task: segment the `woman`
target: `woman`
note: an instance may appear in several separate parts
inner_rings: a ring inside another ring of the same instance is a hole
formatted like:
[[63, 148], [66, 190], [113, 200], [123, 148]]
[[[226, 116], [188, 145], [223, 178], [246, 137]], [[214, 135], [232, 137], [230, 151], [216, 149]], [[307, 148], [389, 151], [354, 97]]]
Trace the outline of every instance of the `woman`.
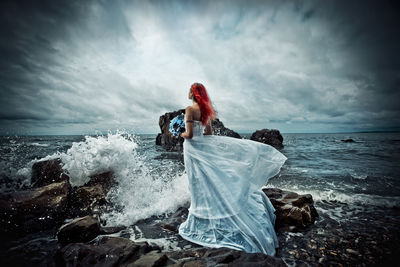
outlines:
[[246, 139], [240, 139], [224, 136], [213, 136], [211, 120], [216, 117], [204, 85], [195, 82], [190, 88], [189, 97], [193, 101], [193, 105], [187, 107], [185, 112], [186, 126], [186, 132], [182, 133], [181, 137], [185, 138], [183, 145], [185, 169], [189, 180], [189, 189], [191, 193], [191, 202], [187, 220], [180, 225], [179, 230], [180, 236], [189, 241], [208, 247], [226, 247], [253, 253], [259, 252], [274, 256], [278, 245], [277, 237], [274, 229], [275, 219], [274, 208], [268, 198], [260, 188], [265, 185], [269, 178], [277, 174], [287, 158], [277, 150], [271, 146]]

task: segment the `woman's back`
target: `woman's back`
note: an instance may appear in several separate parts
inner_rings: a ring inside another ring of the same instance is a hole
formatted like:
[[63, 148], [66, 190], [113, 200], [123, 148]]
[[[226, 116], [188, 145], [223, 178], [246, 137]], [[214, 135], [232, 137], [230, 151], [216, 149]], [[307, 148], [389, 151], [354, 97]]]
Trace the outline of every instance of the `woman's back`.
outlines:
[[[207, 124], [205, 125], [202, 124], [202, 114], [199, 106], [198, 103], [194, 103], [192, 106], [188, 106], [186, 109], [187, 114], [185, 114], [185, 120], [188, 125], [190, 123], [193, 128], [188, 132], [193, 132], [193, 136], [206, 135], [211, 135], [212, 133], [211, 118], [209, 117], [207, 121]], [[189, 125], [186, 126], [189, 127]]]
[[201, 111], [199, 105], [196, 103], [191, 106], [190, 106], [192, 110], [192, 114], [193, 120], [200, 121], [201, 121]]

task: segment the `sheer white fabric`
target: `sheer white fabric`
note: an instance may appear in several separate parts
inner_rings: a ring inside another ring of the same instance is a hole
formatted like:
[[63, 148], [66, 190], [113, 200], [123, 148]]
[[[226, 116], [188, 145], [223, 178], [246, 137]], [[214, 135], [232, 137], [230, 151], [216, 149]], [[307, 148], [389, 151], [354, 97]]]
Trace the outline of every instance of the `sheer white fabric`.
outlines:
[[183, 146], [184, 159], [185, 167], [189, 181], [189, 189], [191, 193], [191, 203], [187, 220], [180, 225], [179, 234], [185, 239], [198, 244], [209, 247], [227, 247], [248, 252], [259, 252], [275, 256], [275, 250], [278, 246], [278, 240], [274, 229], [275, 219], [274, 208], [266, 195], [262, 192], [261, 187], [266, 184], [269, 178], [277, 174], [287, 158], [272, 146], [246, 139], [239, 139], [225, 136], [203, 135], [204, 127], [200, 121], [194, 121], [193, 126], [194, 133], [192, 139], [185, 139]]

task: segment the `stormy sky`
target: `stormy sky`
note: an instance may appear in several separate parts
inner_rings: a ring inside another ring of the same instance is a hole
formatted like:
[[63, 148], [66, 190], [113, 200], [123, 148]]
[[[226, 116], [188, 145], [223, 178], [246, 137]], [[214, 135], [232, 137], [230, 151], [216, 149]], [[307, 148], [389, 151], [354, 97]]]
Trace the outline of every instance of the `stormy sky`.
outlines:
[[119, 129], [139, 133], [159, 133], [158, 119], [161, 114], [191, 105], [188, 95], [190, 85], [196, 81], [204, 84], [221, 120], [228, 127], [240, 133], [266, 128], [275, 128], [283, 132], [335, 132], [400, 130], [400, 36], [399, 25], [400, 9], [396, 1], [80, 1], [2, 1], [0, 24], [0, 134], [83, 134], [112, 131]]

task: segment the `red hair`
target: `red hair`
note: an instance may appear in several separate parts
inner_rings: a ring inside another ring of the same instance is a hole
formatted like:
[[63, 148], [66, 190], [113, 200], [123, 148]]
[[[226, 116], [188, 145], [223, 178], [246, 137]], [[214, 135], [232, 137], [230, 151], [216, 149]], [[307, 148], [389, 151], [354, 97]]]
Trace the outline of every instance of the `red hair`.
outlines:
[[217, 118], [216, 117], [216, 112], [212, 105], [207, 93], [206, 89], [203, 84], [199, 83], [195, 83], [191, 85], [191, 90], [194, 96], [195, 100], [199, 105], [201, 113], [201, 121], [204, 126], [207, 122], [210, 116], [213, 119]]

